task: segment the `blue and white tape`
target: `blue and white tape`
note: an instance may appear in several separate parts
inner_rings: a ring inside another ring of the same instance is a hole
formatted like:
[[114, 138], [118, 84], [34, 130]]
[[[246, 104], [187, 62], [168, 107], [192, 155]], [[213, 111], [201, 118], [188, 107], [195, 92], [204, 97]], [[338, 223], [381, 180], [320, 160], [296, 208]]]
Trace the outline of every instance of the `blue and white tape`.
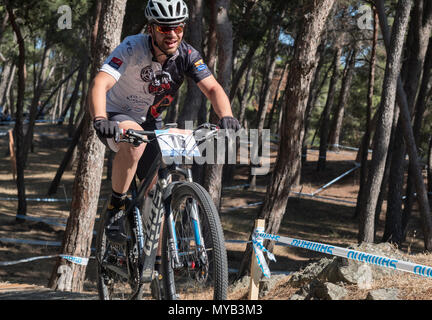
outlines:
[[276, 262], [276, 260], [273, 254], [266, 249], [263, 245], [263, 238], [260, 237], [256, 235], [258, 235], [264, 231], [264, 228], [257, 228], [255, 232], [252, 236], [252, 240], [254, 252], [257, 259], [258, 264], [261, 269], [265, 277], [270, 277], [270, 271], [266, 262], [264, 258], [263, 252], [266, 252], [268, 258]]
[[[422, 276], [432, 278], [432, 267], [396, 259], [371, 254], [364, 252], [344, 248], [331, 245], [314, 242], [276, 235], [268, 234], [257, 229], [255, 232], [256, 239], [265, 239], [283, 243], [293, 246], [341, 257], [378, 266], [411, 273]], [[264, 258], [258, 254], [256, 254], [257, 259], [259, 259], [258, 264], [263, 266], [262, 270], [268, 268], [267, 264]], [[261, 251], [260, 247], [254, 247], [255, 251]], [[267, 276], [271, 275], [269, 272]]]
[[58, 256], [75, 264], [81, 265], [85, 265], [86, 266], [88, 264], [89, 258], [73, 256], [69, 255], [60, 254]]
[[83, 265], [87, 265], [89, 260], [89, 258], [78, 257], [74, 256], [61, 254], [56, 254], [58, 255], [40, 256], [34, 257], [12, 261], [0, 261], [0, 266], [7, 266], [12, 265], [29, 262], [37, 260], [54, 258], [56, 257], [60, 257], [71, 262], [75, 264]]

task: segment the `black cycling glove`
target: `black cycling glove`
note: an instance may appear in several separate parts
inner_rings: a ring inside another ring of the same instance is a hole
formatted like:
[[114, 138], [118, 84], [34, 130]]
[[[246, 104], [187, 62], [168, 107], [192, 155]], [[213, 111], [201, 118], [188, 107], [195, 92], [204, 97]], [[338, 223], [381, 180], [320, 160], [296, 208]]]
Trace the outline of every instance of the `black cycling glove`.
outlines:
[[223, 117], [219, 120], [218, 125], [221, 129], [231, 129], [235, 131], [236, 133], [241, 127], [239, 121], [235, 118], [230, 116], [227, 116]]
[[110, 121], [104, 118], [97, 118], [93, 121], [93, 125], [95, 130], [99, 137], [106, 138], [114, 138], [115, 143], [116, 141], [117, 143], [120, 137], [120, 132], [119, 128], [118, 123], [117, 121]]

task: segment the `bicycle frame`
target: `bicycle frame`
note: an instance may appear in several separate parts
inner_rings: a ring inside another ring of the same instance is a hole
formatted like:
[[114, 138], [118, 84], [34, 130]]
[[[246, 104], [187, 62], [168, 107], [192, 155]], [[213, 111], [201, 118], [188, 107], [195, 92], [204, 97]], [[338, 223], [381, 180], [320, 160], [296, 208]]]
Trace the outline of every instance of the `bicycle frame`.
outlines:
[[[138, 268], [140, 276], [140, 283], [149, 282], [153, 279], [154, 265], [159, 242], [163, 218], [165, 215], [165, 222], [169, 231], [168, 250], [171, 252], [172, 262], [171, 268], [175, 269], [183, 266], [179, 254], [179, 250], [177, 243], [174, 218], [169, 205], [169, 201], [172, 191], [176, 184], [181, 183], [181, 181], [168, 182], [173, 175], [179, 175], [184, 177], [188, 181], [192, 182], [192, 174], [190, 169], [186, 169], [176, 164], [166, 165], [161, 160], [160, 154], [154, 161], [147, 175], [138, 187], [134, 178], [132, 185], [132, 202], [126, 214], [133, 217], [133, 226], [135, 230], [139, 264]], [[142, 215], [139, 209], [139, 200], [143, 198], [153, 179], [156, 169], [158, 173], [158, 180], [156, 186], [156, 190], [153, 196], [150, 214], [145, 217], [145, 221], [142, 222]], [[187, 208], [193, 221], [195, 242], [198, 247], [202, 247], [203, 240], [200, 227], [198, 212], [195, 201], [191, 201]]]

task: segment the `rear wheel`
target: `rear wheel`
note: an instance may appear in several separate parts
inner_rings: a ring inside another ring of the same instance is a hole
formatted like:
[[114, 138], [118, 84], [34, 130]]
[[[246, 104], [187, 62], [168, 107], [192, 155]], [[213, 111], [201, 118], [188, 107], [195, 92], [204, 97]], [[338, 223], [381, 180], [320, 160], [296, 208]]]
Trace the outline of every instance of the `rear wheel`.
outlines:
[[[227, 259], [223, 233], [218, 213], [209, 195], [203, 187], [195, 183], [186, 182], [174, 189], [171, 201], [171, 208], [173, 216], [180, 261], [180, 265], [174, 267], [172, 255], [168, 248], [168, 242], [169, 234], [167, 221], [165, 221], [162, 248], [162, 270], [164, 299], [207, 299], [223, 300], [227, 298], [228, 276]], [[191, 203], [195, 203], [198, 210], [199, 225], [191, 218]], [[200, 227], [203, 243], [199, 244], [195, 237], [196, 227]]]

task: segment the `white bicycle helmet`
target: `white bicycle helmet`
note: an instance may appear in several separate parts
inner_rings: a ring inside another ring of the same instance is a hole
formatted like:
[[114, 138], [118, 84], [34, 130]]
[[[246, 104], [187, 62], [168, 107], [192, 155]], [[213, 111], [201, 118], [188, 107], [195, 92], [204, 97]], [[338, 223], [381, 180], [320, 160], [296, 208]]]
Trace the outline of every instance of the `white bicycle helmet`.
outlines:
[[182, 23], [188, 18], [188, 9], [186, 3], [182, 0], [149, 0], [147, 6], [145, 10], [145, 15], [149, 22], [150, 23], [155, 23], [169, 25], [174, 25]]

